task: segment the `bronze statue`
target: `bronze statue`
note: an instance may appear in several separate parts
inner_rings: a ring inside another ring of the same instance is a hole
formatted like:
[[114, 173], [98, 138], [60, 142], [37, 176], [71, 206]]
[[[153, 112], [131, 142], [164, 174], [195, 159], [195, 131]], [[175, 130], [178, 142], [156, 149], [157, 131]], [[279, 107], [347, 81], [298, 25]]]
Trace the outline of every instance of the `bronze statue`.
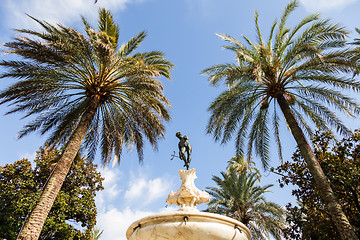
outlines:
[[[179, 132], [177, 132], [176, 135], [179, 139], [180, 140], [178, 145], [179, 149], [179, 158], [184, 161], [185, 165], [183, 166], [186, 167], [188, 171], [191, 160], [191, 155], [192, 149], [190, 144], [188, 141], [189, 138], [186, 136], [181, 136], [183, 135]], [[185, 156], [185, 152], [187, 153], [187, 157]]]

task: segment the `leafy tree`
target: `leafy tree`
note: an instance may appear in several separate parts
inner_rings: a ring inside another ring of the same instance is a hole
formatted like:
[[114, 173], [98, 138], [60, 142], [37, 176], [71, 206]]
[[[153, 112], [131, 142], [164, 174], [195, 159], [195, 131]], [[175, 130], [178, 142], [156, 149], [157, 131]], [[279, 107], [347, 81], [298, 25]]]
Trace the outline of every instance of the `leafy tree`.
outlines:
[[276, 239], [281, 239], [285, 221], [284, 214], [285, 216], [284, 210], [278, 205], [272, 202], [267, 201], [264, 195], [273, 184], [262, 187], [255, 183], [260, 181], [260, 176], [256, 173], [252, 173], [244, 171], [239, 172], [234, 168], [230, 167], [227, 172], [221, 172], [221, 177], [213, 176], [212, 180], [217, 184], [217, 187], [207, 187], [208, 191], [212, 198], [208, 205], [208, 209], [205, 211], [222, 214], [233, 218], [245, 224], [251, 231], [253, 239], [269, 239], [271, 235]]
[[[101, 175], [96, 169], [96, 165], [92, 164], [88, 159], [81, 157], [79, 153], [74, 160], [73, 164], [51, 210], [39, 238], [43, 240], [58, 239], [84, 239], [89, 238], [91, 228], [95, 225], [97, 212], [95, 204], [95, 198], [96, 192], [103, 189]], [[19, 160], [12, 164], [0, 167], [0, 239], [16, 239], [17, 236], [27, 215], [36, 202], [42, 187], [43, 187], [61, 155], [60, 151], [55, 150], [49, 147], [39, 149], [35, 161], [36, 165], [32, 167], [31, 162], [26, 159]], [[85, 228], [85, 232], [80, 231], [75, 229], [69, 222], [75, 222]]]
[[[350, 138], [345, 138], [340, 141], [335, 141], [333, 136], [329, 133], [316, 134], [312, 141], [314, 145], [315, 153], [325, 174], [329, 180], [332, 188], [347, 217], [354, 228], [357, 236], [360, 236], [360, 206], [359, 202], [360, 198], [360, 133], [358, 129]], [[298, 206], [288, 205], [287, 208], [289, 212], [287, 219], [291, 227], [287, 231], [289, 239], [322, 239], [326, 240], [339, 239], [340, 235], [336, 229], [329, 213], [325, 210], [325, 206], [322, 200], [318, 197], [314, 179], [307, 169], [303, 158], [298, 150], [293, 154], [293, 163], [287, 162], [276, 169], [276, 173], [281, 174], [282, 178], [279, 181], [282, 186], [286, 184], [293, 184], [297, 188], [292, 192], [299, 202]]]
[[353, 230], [334, 194], [304, 134], [312, 135], [312, 126], [316, 126], [320, 129], [328, 131], [334, 129], [343, 134], [350, 134], [351, 132], [332, 110], [334, 109], [351, 116], [358, 116], [360, 110], [358, 104], [350, 97], [346, 95], [344, 90], [360, 91], [360, 83], [352, 79], [354, 68], [353, 54], [352, 49], [346, 49], [346, 40], [348, 33], [343, 27], [320, 18], [319, 15], [311, 15], [303, 19], [293, 28], [287, 28], [286, 23], [289, 15], [299, 4], [295, 1], [291, 1], [286, 7], [279, 22], [275, 21], [272, 26], [267, 40], [262, 37], [258, 22], [258, 15], [255, 11], [255, 23], [258, 41], [254, 43], [244, 36], [245, 44], [227, 35], [217, 34], [230, 44], [224, 48], [234, 51], [237, 63], [215, 65], [203, 71], [208, 77], [212, 85], [216, 85], [224, 78], [228, 89], [213, 101], [209, 109], [211, 116], [207, 126], [207, 132], [213, 135], [215, 140], [226, 144], [235, 134], [237, 154], [245, 153], [244, 145], [247, 140], [247, 153], [250, 157], [254, 150], [261, 158], [265, 168], [269, 167], [269, 157], [270, 127], [274, 130], [275, 141], [278, 146], [280, 158], [282, 159], [279, 130], [280, 122], [280, 110], [297, 144], [311, 174], [314, 178], [319, 192], [343, 239], [357, 239]]
[[83, 18], [86, 35], [82, 34], [72, 28], [68, 28], [60, 24], [54, 26], [44, 21], [33, 19], [41, 25], [44, 30], [39, 32], [27, 29], [15, 30], [22, 35], [5, 44], [8, 53], [12, 53], [22, 58], [14, 61], [2, 61], [0, 65], [7, 70], [0, 75], [1, 78], [9, 77], [15, 79], [15, 83], [0, 93], [1, 104], [8, 103], [14, 107], [8, 113], [25, 112], [25, 117], [33, 116], [34, 120], [27, 124], [20, 133], [20, 138], [37, 130], [42, 134], [51, 132], [47, 142], [51, 147], [62, 143], [67, 144], [58, 164], [46, 186], [39, 201], [27, 221], [20, 235], [20, 239], [37, 239], [47, 215], [60, 188], [81, 145], [88, 150], [89, 156], [92, 160], [99, 146], [104, 165], [112, 160], [119, 162], [124, 146], [129, 147], [134, 145], [142, 162], [144, 137], [156, 148], [158, 139], [164, 136], [165, 128], [162, 122], [170, 119], [167, 108], [171, 106], [163, 94], [163, 86], [157, 78], [162, 76], [169, 78], [172, 64], [163, 58], [163, 53], [156, 51], [137, 53], [132, 52], [139, 46], [146, 36], [146, 32], [141, 32], [119, 47], [119, 29], [109, 11], [100, 8], [97, 31]]

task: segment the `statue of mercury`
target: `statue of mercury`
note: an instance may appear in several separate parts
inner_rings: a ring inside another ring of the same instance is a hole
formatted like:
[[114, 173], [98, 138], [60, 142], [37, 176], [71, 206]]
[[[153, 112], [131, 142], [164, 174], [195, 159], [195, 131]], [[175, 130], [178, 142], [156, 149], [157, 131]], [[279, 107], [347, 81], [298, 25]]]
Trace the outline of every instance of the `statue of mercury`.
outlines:
[[[179, 139], [180, 140], [178, 145], [179, 151], [179, 158], [184, 161], [184, 168], [185, 166], [188, 171], [191, 160], [191, 155], [192, 149], [190, 144], [188, 141], [189, 138], [186, 136], [182, 136], [181, 132], [177, 132], [176, 135]], [[185, 152], [187, 153], [187, 157], [185, 156]]]

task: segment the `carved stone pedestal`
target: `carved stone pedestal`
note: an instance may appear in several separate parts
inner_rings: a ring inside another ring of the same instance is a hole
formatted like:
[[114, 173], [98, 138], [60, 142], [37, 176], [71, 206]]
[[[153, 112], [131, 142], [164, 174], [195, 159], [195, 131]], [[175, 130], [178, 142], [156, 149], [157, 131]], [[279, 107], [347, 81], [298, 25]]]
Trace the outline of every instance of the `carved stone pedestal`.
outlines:
[[199, 211], [196, 209], [196, 205], [209, 202], [211, 198], [210, 198], [209, 194], [205, 191], [200, 190], [195, 186], [194, 181], [197, 177], [195, 173], [196, 169], [192, 169], [188, 170], [179, 170], [180, 175], [182, 183], [179, 189], [175, 193], [171, 192], [168, 196], [167, 203], [171, 205], [178, 205], [182, 207], [177, 211]]

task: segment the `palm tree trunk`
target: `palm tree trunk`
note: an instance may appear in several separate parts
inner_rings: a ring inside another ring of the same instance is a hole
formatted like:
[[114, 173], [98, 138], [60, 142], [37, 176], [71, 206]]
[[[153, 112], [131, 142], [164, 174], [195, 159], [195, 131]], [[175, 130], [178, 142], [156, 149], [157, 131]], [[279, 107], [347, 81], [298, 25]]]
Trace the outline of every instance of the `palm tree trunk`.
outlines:
[[82, 116], [78, 125], [69, 140], [65, 149], [43, 191], [38, 202], [28, 218], [18, 236], [18, 240], [37, 240], [39, 237], [46, 219], [55, 200], [70, 169], [76, 155], [95, 115], [97, 107], [99, 101], [95, 99], [89, 104], [89, 106]]
[[302, 155], [312, 176], [314, 177], [315, 184], [320, 196], [324, 202], [333, 220], [342, 239], [347, 240], [357, 240], [358, 238], [355, 233], [353, 229], [336, 198], [330, 186], [329, 182], [324, 173], [313, 151], [308, 143], [302, 130], [299, 126], [284, 96], [281, 96], [277, 98], [280, 107], [282, 111], [293, 136], [295, 139]]

